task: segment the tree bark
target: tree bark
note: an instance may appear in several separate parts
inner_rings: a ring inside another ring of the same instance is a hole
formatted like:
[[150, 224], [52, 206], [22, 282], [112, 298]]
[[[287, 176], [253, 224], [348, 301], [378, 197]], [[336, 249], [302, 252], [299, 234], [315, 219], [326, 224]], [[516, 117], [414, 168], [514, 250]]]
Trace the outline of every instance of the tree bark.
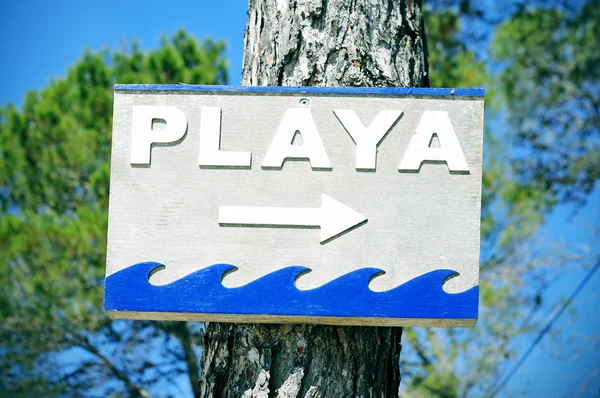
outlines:
[[[420, 1], [412, 0], [250, 0], [245, 37], [245, 50], [242, 83], [246, 85], [378, 86], [417, 87], [428, 86], [425, 36]], [[306, 325], [275, 325], [210, 323], [205, 334], [202, 356], [202, 374], [199, 397], [397, 397], [400, 380], [399, 364], [402, 328], [374, 327], [349, 327]]]

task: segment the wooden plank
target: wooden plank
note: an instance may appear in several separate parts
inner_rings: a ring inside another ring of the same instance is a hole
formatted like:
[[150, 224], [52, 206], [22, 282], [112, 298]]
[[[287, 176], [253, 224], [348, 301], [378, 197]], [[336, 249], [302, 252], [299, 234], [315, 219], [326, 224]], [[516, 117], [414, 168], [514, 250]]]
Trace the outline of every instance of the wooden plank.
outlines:
[[447, 319], [425, 318], [379, 318], [341, 317], [287, 316], [255, 315], [240, 315], [193, 313], [174, 313], [119, 311], [107, 310], [106, 314], [112, 319], [143, 320], [170, 321], [224, 322], [229, 323], [257, 323], [306, 324], [315, 324], [349, 326], [387, 326], [392, 327], [396, 326], [409, 327], [417, 326], [436, 327], [473, 327], [477, 319]]
[[483, 118], [483, 92], [479, 89], [325, 89], [268, 87], [117, 85], [115, 94], [105, 309], [113, 317], [129, 319], [164, 319], [278, 323], [297, 322], [368, 325], [472, 326], [477, 317]]

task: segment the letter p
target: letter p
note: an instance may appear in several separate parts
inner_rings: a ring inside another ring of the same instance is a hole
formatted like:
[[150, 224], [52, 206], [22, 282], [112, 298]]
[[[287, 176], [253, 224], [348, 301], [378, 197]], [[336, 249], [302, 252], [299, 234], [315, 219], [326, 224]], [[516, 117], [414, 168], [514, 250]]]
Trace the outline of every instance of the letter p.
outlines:
[[[169, 106], [133, 106], [132, 115], [131, 143], [130, 154], [130, 163], [137, 165], [149, 165], [151, 161], [151, 152], [152, 144], [158, 143], [163, 144], [169, 144], [174, 143], [183, 138], [187, 130], [187, 119], [183, 111], [175, 107]], [[163, 128], [157, 128], [160, 122], [164, 122]]]

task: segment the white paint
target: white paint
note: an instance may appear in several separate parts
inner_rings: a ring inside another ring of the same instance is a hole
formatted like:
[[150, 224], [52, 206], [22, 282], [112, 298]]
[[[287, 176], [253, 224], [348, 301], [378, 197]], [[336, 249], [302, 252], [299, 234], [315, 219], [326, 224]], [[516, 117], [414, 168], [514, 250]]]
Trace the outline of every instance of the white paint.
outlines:
[[365, 127], [354, 110], [348, 109], [334, 109], [334, 113], [347, 132], [356, 144], [356, 169], [361, 170], [376, 171], [376, 166], [377, 148], [381, 143], [386, 135], [391, 129], [403, 112], [398, 110], [383, 110], [378, 113], [375, 118], [369, 126]]
[[200, 135], [199, 154], [199, 166], [213, 168], [223, 167], [246, 168], [250, 168], [251, 164], [251, 152], [228, 152], [220, 150], [221, 124], [221, 108], [217, 107], [201, 107]]
[[[263, 168], [281, 168], [286, 159], [309, 159], [312, 170], [319, 169], [331, 169], [331, 165], [310, 109], [306, 108], [291, 108], [286, 111], [269, 147], [261, 166]], [[293, 145], [292, 142], [297, 131], [301, 134], [303, 145]]]
[[[419, 171], [423, 161], [446, 162], [450, 172], [469, 172], [469, 168], [449, 117], [448, 113], [444, 111], [424, 111], [416, 130], [415, 134], [412, 138], [407, 148], [399, 166], [399, 171]], [[429, 147], [435, 133], [439, 141], [440, 147]]]
[[[151, 161], [151, 145], [157, 143], [164, 144], [174, 143], [183, 138], [187, 130], [187, 119], [183, 111], [178, 108], [171, 106], [132, 106], [132, 113], [130, 163], [137, 165], [149, 165]], [[161, 129], [154, 129], [153, 124], [155, 120], [162, 120], [167, 124]]]
[[322, 203], [320, 208], [261, 207], [239, 206], [219, 206], [219, 212], [218, 221], [221, 226], [265, 226], [294, 227], [320, 227], [320, 242], [323, 243], [367, 220], [364, 216], [325, 194], [322, 194]]

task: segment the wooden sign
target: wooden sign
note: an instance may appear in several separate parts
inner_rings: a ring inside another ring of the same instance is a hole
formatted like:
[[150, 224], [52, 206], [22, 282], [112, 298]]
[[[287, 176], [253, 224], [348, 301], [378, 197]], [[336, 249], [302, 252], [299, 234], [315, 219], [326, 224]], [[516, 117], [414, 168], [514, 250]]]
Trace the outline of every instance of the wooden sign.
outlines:
[[395, 325], [472, 326], [477, 320], [483, 118], [483, 89], [455, 89], [238, 87], [174, 85], [116, 85], [112, 147], [105, 310], [111, 318], [287, 323], [291, 322], [360, 325]]

